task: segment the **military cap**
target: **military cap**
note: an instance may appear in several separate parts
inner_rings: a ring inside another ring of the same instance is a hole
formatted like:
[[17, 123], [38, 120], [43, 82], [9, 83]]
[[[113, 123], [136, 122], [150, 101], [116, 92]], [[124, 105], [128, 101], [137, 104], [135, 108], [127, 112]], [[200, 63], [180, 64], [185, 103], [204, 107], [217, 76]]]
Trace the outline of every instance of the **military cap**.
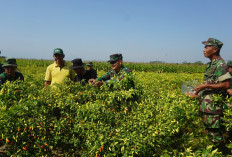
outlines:
[[73, 64], [70, 68], [69, 66], [70, 69], [75, 69], [84, 67], [85, 64], [81, 61], [83, 60], [79, 58], [77, 58], [71, 61]]
[[93, 63], [91, 62], [90, 61], [89, 63], [85, 65], [89, 66], [93, 66]]
[[203, 41], [202, 43], [207, 46], [215, 46], [219, 48], [220, 48], [224, 45], [223, 44], [221, 41], [214, 38], [210, 38], [206, 41]]
[[18, 67], [17, 66], [16, 59], [14, 58], [9, 58], [7, 59], [6, 59], [3, 65], [3, 67], [12, 66]]
[[232, 60], [230, 60], [227, 62], [227, 66], [230, 68], [232, 68]]
[[57, 48], [55, 49], [54, 50], [53, 55], [57, 54], [64, 55], [63, 50], [61, 48]]
[[110, 60], [107, 62], [112, 62], [120, 60], [122, 60], [123, 56], [122, 58], [122, 54], [112, 54], [114, 55], [110, 55]]

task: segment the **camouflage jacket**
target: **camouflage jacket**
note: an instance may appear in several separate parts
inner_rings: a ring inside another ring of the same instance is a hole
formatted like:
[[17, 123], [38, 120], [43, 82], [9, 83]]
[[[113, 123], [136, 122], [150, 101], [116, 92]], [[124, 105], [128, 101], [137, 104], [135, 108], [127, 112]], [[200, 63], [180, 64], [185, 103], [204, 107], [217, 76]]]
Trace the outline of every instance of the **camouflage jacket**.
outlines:
[[[227, 65], [225, 61], [219, 56], [211, 62], [208, 63], [204, 77], [204, 84], [214, 84], [221, 83], [226, 80], [231, 79], [231, 75], [229, 74]], [[214, 115], [222, 114], [222, 109], [224, 104], [217, 103], [213, 102], [213, 95], [216, 94], [220, 94], [222, 97], [224, 99], [226, 95], [226, 90], [218, 90], [206, 88], [207, 89], [202, 90], [200, 102], [200, 111], [203, 112], [211, 114], [216, 114]]]
[[117, 82], [124, 78], [124, 76], [132, 72], [130, 69], [122, 65], [122, 66], [119, 72], [117, 73], [112, 69], [103, 76], [96, 79], [99, 81], [106, 81], [106, 82], [110, 80], [112, 80], [116, 82]]
[[23, 77], [22, 73], [18, 72], [15, 73], [15, 77], [9, 77], [5, 72], [1, 74], [0, 75], [0, 84], [2, 84], [6, 82], [7, 80], [12, 81], [18, 80], [19, 79], [23, 81], [24, 81], [24, 77]]

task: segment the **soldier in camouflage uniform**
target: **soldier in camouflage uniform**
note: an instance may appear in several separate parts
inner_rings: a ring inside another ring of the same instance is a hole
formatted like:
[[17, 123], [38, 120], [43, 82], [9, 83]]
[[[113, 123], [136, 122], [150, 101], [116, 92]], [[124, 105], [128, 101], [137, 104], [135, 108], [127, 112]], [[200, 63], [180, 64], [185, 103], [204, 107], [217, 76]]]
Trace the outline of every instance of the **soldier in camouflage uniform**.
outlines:
[[205, 46], [204, 52], [204, 56], [210, 59], [212, 61], [207, 64], [207, 66], [206, 71], [204, 77], [204, 82], [203, 84], [199, 84], [194, 90], [196, 90], [195, 96], [199, 94], [200, 98], [200, 111], [202, 118], [202, 120], [210, 138], [211, 138], [212, 142], [219, 143], [223, 142], [223, 127], [221, 123], [221, 119], [223, 115], [223, 108], [224, 104], [215, 103], [213, 100], [213, 96], [216, 95], [221, 95], [221, 97], [225, 98], [227, 88], [228, 89], [229, 88], [231, 76], [228, 71], [228, 68], [226, 62], [221, 58], [220, 54], [220, 50], [223, 44], [222, 42], [218, 40], [213, 38], [210, 38], [206, 41], [202, 42]]
[[[228, 61], [227, 66], [228, 64], [229, 72], [232, 76], [232, 60]], [[230, 84], [230, 89], [227, 89], [227, 91], [232, 97], [232, 78]]]
[[119, 82], [120, 80], [124, 78], [124, 76], [132, 72], [131, 71], [131, 70], [123, 65], [122, 62], [123, 64], [122, 57], [123, 59], [122, 54], [114, 54], [110, 56], [110, 60], [107, 62], [110, 62], [112, 69], [104, 75], [103, 76], [96, 79], [95, 80], [91, 80], [91, 84], [92, 83], [96, 86], [98, 87], [102, 85], [104, 83], [102, 82], [107, 82], [111, 80], [115, 82]]
[[18, 80], [19, 79], [23, 81], [24, 79], [23, 74], [19, 72], [15, 70], [17, 70], [17, 66], [16, 59], [12, 58], [8, 58], [10, 59], [6, 59], [5, 64], [4, 62], [3, 66], [5, 70], [6, 71], [1, 74], [0, 75], [0, 84], [2, 84], [6, 82], [7, 80], [12, 81]]

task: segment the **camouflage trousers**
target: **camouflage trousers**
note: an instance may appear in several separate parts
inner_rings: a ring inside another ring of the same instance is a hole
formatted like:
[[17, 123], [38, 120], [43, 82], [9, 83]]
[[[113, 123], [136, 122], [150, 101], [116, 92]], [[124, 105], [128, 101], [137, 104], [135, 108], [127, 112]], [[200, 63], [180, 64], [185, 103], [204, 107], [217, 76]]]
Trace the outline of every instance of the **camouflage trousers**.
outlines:
[[223, 142], [223, 140], [224, 126], [222, 124], [222, 115], [215, 115], [202, 112], [201, 111], [201, 116], [203, 124], [204, 124], [205, 128], [208, 132], [208, 135], [212, 142], [217, 143]]

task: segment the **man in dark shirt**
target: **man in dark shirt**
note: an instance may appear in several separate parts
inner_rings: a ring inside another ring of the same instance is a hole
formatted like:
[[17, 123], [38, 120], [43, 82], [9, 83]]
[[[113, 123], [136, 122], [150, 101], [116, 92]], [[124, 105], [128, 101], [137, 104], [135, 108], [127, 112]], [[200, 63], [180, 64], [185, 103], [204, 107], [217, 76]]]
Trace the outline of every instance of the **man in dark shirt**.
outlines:
[[10, 59], [6, 59], [5, 64], [4, 62], [3, 66], [5, 70], [5, 72], [1, 73], [0, 76], [0, 84], [4, 84], [7, 81], [14, 81], [19, 79], [20, 80], [24, 81], [24, 77], [23, 77], [22, 73], [18, 72], [17, 70], [17, 66], [16, 59], [12, 58], [8, 58]]
[[97, 73], [95, 69], [93, 69], [93, 63], [91, 62], [87, 63], [89, 64], [85, 64], [87, 65], [87, 69], [92, 72], [94, 77], [97, 78]]
[[77, 59], [72, 60], [73, 65], [70, 68], [71, 70], [72, 68], [77, 75], [74, 77], [73, 81], [76, 82], [81, 82], [83, 86], [84, 85], [87, 83], [88, 83], [89, 79], [96, 79], [96, 74], [94, 72], [87, 70], [84, 69], [84, 65], [85, 65], [80, 58], [75, 58]]

